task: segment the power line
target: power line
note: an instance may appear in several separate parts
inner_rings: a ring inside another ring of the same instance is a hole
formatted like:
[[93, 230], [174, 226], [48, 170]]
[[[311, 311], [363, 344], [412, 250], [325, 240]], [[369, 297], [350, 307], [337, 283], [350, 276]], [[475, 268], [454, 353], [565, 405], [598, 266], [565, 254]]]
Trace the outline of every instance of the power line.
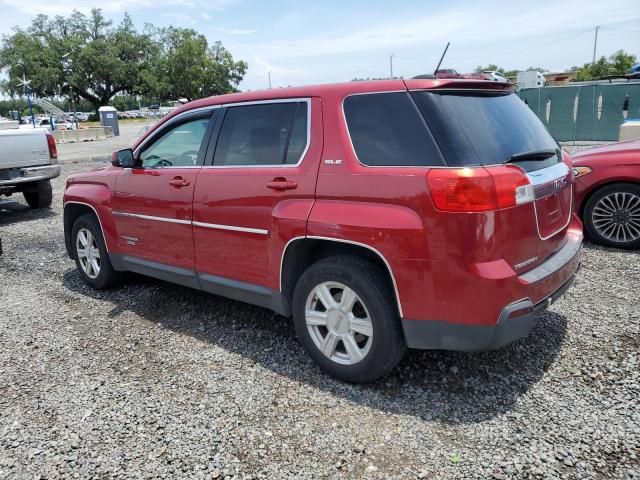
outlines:
[[[497, 56], [512, 54], [539, 48], [545, 46], [563, 41], [567, 39], [583, 35], [593, 30], [590, 28], [551, 41], [526, 47], [519, 49], [502, 52], [484, 54], [480, 56], [466, 57], [452, 57], [448, 60], [474, 60]], [[396, 56], [396, 58], [420, 61], [432, 61], [438, 58], [427, 58], [405, 57]]]

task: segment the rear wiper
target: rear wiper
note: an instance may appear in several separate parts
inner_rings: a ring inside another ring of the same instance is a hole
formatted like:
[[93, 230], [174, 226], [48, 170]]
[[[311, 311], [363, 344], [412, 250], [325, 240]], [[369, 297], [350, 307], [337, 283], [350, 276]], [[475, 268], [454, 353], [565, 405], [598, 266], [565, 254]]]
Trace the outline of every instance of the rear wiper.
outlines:
[[543, 150], [537, 150], [519, 153], [511, 156], [506, 159], [505, 163], [529, 160], [545, 160], [553, 156], [558, 156], [558, 150], [552, 149], [545, 149]]

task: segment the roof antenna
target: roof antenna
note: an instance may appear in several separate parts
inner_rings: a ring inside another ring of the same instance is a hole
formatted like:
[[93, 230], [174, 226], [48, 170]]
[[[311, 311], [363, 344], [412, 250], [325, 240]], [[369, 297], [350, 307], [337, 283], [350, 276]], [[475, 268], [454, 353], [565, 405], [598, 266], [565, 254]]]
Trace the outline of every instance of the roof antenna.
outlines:
[[447, 44], [442, 55], [438, 64], [434, 72], [434, 76], [440, 68], [442, 62], [446, 54], [450, 44], [450, 42], [447, 42]]

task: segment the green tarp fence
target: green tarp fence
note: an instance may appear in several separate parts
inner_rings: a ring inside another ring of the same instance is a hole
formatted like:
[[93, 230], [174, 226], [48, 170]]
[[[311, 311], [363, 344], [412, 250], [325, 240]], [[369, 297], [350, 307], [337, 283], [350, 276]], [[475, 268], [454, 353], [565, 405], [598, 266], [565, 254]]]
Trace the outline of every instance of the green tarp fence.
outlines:
[[523, 99], [542, 121], [556, 138], [561, 141], [618, 141], [620, 125], [624, 122], [623, 107], [627, 94], [629, 99], [628, 112], [628, 119], [640, 119], [640, 82], [631, 84], [606, 84], [571, 86], [547, 87], [536, 89], [527, 89], [519, 91], [518, 95]]

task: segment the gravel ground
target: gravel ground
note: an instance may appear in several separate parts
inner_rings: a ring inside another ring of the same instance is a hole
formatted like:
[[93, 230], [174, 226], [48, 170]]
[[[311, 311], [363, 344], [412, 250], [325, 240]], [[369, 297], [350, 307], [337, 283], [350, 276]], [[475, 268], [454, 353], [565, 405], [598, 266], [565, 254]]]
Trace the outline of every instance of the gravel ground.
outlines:
[[63, 175], [54, 182], [54, 208], [31, 212], [19, 196], [0, 202], [0, 234], [5, 253], [0, 256], [0, 478], [621, 478], [640, 478], [640, 368], [638, 356], [640, 344], [640, 257], [637, 252], [626, 252], [585, 245], [581, 270], [574, 287], [544, 315], [530, 337], [495, 352], [472, 354], [439, 351], [411, 352], [394, 372], [374, 385], [356, 386], [340, 383], [319, 372], [302, 350], [288, 321], [265, 310], [143, 277], [131, 276], [122, 288], [100, 293], [86, 287], [63, 249], [61, 193], [66, 175], [96, 166], [96, 162], [78, 162], [62, 147]]

